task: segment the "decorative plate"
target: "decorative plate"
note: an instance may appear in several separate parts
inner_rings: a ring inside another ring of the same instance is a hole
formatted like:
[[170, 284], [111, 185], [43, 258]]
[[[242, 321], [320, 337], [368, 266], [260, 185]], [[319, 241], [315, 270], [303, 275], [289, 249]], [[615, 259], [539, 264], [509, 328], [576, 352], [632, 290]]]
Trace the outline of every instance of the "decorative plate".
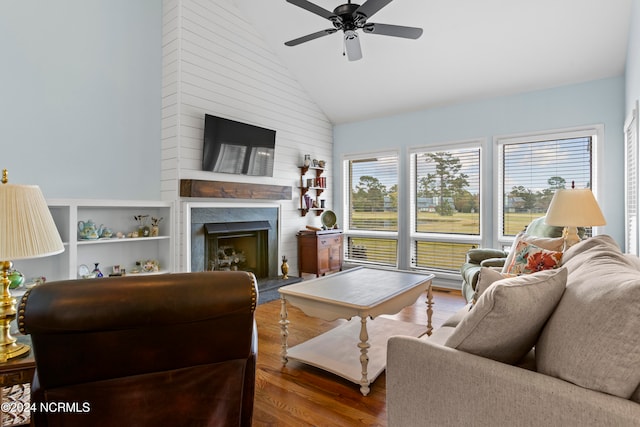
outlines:
[[326, 210], [321, 214], [321, 218], [320, 218], [322, 225], [328, 229], [332, 229], [335, 225], [337, 221], [337, 218], [335, 213], [331, 210]]
[[90, 270], [88, 266], [84, 264], [83, 264], [78, 267], [78, 273], [79, 277], [83, 278], [89, 274], [90, 272]]

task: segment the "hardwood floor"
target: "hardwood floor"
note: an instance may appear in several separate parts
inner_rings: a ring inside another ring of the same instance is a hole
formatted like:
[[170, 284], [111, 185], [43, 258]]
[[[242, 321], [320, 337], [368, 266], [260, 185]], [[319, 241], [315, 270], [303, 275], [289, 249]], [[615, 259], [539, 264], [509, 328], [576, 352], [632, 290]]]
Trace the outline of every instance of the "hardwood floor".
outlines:
[[[359, 386], [332, 374], [292, 360], [283, 368], [280, 358], [280, 331], [279, 322], [280, 301], [275, 300], [258, 306], [256, 312], [259, 342], [253, 426], [386, 426], [386, 389], [384, 372], [372, 383], [370, 395], [363, 397], [359, 390]], [[288, 305], [289, 331], [288, 346], [293, 346], [333, 328], [345, 320], [339, 320], [330, 322], [306, 316], [302, 311]], [[433, 325], [436, 329], [452, 314], [466, 304], [459, 292], [436, 291], [434, 295]], [[395, 315], [386, 317], [426, 325], [426, 292], [415, 303]]]

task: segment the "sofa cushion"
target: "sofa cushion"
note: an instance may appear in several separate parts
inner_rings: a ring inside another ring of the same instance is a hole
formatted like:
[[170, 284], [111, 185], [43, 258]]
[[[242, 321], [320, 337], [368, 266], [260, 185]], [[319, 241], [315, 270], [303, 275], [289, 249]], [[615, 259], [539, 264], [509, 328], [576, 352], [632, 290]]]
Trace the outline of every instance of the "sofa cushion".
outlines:
[[576, 244], [564, 253], [563, 265], [569, 272], [566, 290], [558, 306], [543, 330], [536, 346], [536, 359], [539, 372], [557, 377], [583, 387], [629, 399], [640, 384], [640, 279], [640, 273], [633, 261], [624, 255], [610, 236], [598, 236]]
[[546, 217], [545, 216], [532, 220], [527, 227], [525, 231], [528, 235], [533, 236], [542, 236], [556, 238], [561, 238], [562, 236], [564, 227], [558, 226], [552, 226], [545, 223]]
[[512, 263], [516, 253], [516, 249], [518, 245], [522, 241], [550, 251], [561, 252], [563, 249], [564, 243], [564, 239], [561, 237], [552, 238], [548, 237], [540, 237], [528, 234], [524, 232], [520, 232], [515, 236], [512, 248], [509, 253], [503, 267], [502, 272], [507, 273]]
[[425, 334], [419, 338], [422, 340], [427, 340], [432, 343], [444, 346], [447, 339], [454, 331], [454, 327], [447, 326], [443, 326], [435, 330], [434, 330], [431, 336]]
[[458, 310], [452, 315], [448, 317], [442, 325], [442, 327], [453, 327], [457, 326], [471, 308], [473, 304], [469, 303], [465, 305], [465, 306]]
[[444, 345], [469, 353], [507, 363], [516, 363], [533, 347], [544, 324], [560, 299], [564, 291], [567, 274], [566, 269], [561, 268], [500, 280], [494, 283], [482, 294], [475, 305], [460, 322]]
[[640, 384], [636, 389], [632, 395], [630, 399], [635, 402], [640, 403]]
[[513, 258], [511, 262], [507, 267], [505, 272], [508, 274], [528, 274], [540, 271], [557, 268], [560, 264], [562, 257], [562, 252], [553, 251], [542, 248], [524, 241], [519, 241], [515, 249]]
[[472, 304], [475, 304], [480, 296], [485, 292], [487, 288], [495, 282], [507, 278], [513, 277], [517, 276], [512, 274], [506, 273], [502, 273], [492, 268], [482, 267], [479, 273], [474, 296]]

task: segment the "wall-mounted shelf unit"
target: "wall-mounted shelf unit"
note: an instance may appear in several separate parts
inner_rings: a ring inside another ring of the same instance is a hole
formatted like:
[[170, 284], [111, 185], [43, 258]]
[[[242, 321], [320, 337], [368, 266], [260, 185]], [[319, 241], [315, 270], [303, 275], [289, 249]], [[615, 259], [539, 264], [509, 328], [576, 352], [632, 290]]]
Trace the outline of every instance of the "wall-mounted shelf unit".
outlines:
[[[161, 201], [70, 200], [49, 200], [48, 205], [65, 247], [65, 251], [57, 255], [34, 259], [14, 261], [14, 267], [27, 278], [43, 276], [49, 281], [79, 278], [79, 270], [82, 265], [93, 271], [96, 262], [106, 278], [113, 271], [113, 266], [117, 265], [128, 274], [134, 274], [136, 262], [150, 260], [158, 261], [159, 271], [144, 272], [144, 267], [136, 274], [166, 273], [174, 271], [173, 203]], [[118, 231], [126, 235], [137, 230], [138, 222], [133, 218], [137, 215], [149, 215], [149, 224], [151, 217], [161, 218], [158, 236], [150, 237], [134, 237], [85, 240], [78, 237], [78, 222], [91, 220], [98, 226], [103, 225], [111, 229], [114, 237]]]
[[[311, 166], [299, 166], [300, 172], [300, 186], [298, 187], [300, 190], [300, 211], [302, 216], [306, 216], [307, 212], [315, 212], [318, 216], [324, 211], [323, 200], [319, 198], [326, 188], [327, 185], [326, 178], [322, 176], [325, 169]], [[307, 200], [311, 201], [311, 206], [307, 205]], [[305, 194], [309, 196], [309, 199], [305, 198]]]

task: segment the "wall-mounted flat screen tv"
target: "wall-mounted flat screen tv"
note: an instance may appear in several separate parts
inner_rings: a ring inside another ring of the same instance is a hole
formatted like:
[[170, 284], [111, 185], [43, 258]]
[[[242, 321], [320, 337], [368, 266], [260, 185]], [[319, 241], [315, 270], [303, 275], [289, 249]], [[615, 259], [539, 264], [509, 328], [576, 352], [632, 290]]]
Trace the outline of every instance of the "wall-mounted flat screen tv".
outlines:
[[206, 171], [257, 176], [273, 176], [275, 141], [276, 131], [248, 124], [206, 114], [204, 128], [203, 155], [202, 169]]

